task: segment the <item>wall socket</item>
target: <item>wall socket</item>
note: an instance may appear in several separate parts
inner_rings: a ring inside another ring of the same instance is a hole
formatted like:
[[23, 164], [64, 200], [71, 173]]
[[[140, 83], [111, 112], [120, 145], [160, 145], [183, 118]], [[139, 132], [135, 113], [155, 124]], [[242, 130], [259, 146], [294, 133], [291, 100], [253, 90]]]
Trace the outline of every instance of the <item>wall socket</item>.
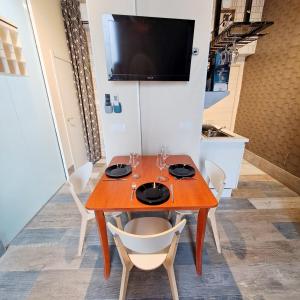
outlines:
[[111, 103], [110, 94], [105, 94], [105, 112], [108, 113], [112, 113], [113, 111], [113, 107]]

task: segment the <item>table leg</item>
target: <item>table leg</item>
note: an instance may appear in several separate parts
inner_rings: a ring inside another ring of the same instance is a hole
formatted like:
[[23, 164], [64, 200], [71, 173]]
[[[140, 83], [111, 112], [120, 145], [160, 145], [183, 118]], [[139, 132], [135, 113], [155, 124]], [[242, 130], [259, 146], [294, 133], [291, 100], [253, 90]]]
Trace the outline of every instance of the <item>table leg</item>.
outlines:
[[110, 275], [110, 253], [108, 241], [106, 223], [105, 217], [103, 211], [95, 210], [95, 215], [98, 227], [99, 240], [101, 240], [104, 264], [104, 279], [108, 279]]
[[200, 276], [202, 273], [202, 254], [204, 243], [205, 231], [206, 227], [207, 217], [209, 209], [205, 208], [204, 209], [200, 209], [198, 213], [197, 227], [196, 244], [196, 271]]

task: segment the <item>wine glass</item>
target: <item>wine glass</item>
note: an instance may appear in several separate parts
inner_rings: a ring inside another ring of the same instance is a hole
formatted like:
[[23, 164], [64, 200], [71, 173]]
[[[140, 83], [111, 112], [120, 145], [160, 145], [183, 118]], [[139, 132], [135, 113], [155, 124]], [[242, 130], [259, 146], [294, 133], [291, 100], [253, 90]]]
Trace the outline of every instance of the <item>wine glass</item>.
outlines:
[[238, 48], [236, 47], [236, 43], [234, 40], [231, 50], [231, 57], [232, 55], [231, 63], [234, 63], [232, 64], [236, 63], [238, 58], [239, 54]]
[[133, 171], [133, 173], [132, 177], [135, 179], [141, 178], [139, 177], [141, 176], [137, 173], [136, 172], [136, 168], [139, 164], [140, 160], [139, 162], [139, 157], [138, 153], [130, 153], [130, 163], [132, 167]]
[[158, 181], [167, 181], [168, 179], [168, 178], [162, 175], [162, 172], [165, 167], [165, 161], [164, 161], [162, 153], [160, 153], [157, 155], [156, 164], [160, 171], [160, 175], [157, 178]]
[[169, 166], [168, 165], [166, 161], [169, 155], [168, 156], [167, 147], [168, 146], [162, 145], [161, 149], [161, 153], [163, 160], [165, 164], [165, 167]]

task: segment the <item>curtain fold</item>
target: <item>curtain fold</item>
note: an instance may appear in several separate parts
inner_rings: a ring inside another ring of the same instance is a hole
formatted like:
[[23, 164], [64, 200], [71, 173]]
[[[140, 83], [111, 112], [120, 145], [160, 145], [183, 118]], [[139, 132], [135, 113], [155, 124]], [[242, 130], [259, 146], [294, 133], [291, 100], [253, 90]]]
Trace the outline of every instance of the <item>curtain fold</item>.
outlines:
[[80, 3], [76, 0], [61, 0], [61, 5], [64, 22], [66, 36], [71, 59], [73, 69], [74, 79], [76, 87], [81, 116], [84, 133], [84, 137], [88, 160], [94, 163], [101, 158], [100, 138], [97, 114], [95, 102], [95, 97], [90, 63], [86, 33], [81, 22], [80, 8], [79, 7]]

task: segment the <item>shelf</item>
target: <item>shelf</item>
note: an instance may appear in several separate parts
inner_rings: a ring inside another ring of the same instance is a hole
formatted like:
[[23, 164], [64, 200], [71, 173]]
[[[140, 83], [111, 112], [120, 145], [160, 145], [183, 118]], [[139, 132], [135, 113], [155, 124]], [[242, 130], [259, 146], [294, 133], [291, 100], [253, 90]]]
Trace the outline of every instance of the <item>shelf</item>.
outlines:
[[230, 92], [228, 91], [223, 92], [211, 91], [206, 91], [205, 94], [204, 105], [204, 109], [206, 109], [212, 106], [220, 101], [224, 98], [229, 95]]
[[265, 35], [262, 31], [275, 23], [271, 21], [261, 21], [259, 22], [235, 22], [230, 25], [219, 34], [211, 41], [210, 46], [210, 56], [213, 56], [216, 51], [224, 49], [227, 47], [231, 47], [234, 43], [238, 49], [252, 42]]
[[6, 57], [7, 60], [16, 60], [16, 55], [14, 50], [12, 50], [14, 49], [9, 47], [5, 45], [4, 46], [4, 50]]
[[26, 64], [22, 51], [22, 48], [18, 32], [16, 26], [12, 24], [8, 21], [0, 18], [0, 74], [13, 75], [23, 76], [27, 75]]
[[17, 30], [12, 28], [10, 28], [10, 35], [12, 43], [12, 44], [17, 45], [19, 43], [19, 39]]
[[6, 58], [6, 55], [2, 41], [0, 39], [0, 58]]
[[10, 73], [9, 67], [6, 59], [2, 58], [0, 58], [0, 73]]
[[8, 64], [9, 68], [11, 74], [14, 74], [19, 75], [20, 73], [19, 68], [17, 62], [18, 61], [8, 60]]
[[12, 42], [10, 34], [9, 28], [7, 28], [3, 26], [1, 26], [1, 20], [0, 22], [0, 37], [3, 43], [6, 44], [12, 44]]
[[24, 62], [18, 62], [19, 70], [20, 70], [20, 74], [24, 75], [23, 76], [27, 75], [26, 68], [26, 63]]
[[14, 50], [16, 58], [17, 58], [17, 60], [21, 62], [21, 61], [25, 61], [24, 57], [22, 53], [22, 49], [20, 48], [15, 48]]

